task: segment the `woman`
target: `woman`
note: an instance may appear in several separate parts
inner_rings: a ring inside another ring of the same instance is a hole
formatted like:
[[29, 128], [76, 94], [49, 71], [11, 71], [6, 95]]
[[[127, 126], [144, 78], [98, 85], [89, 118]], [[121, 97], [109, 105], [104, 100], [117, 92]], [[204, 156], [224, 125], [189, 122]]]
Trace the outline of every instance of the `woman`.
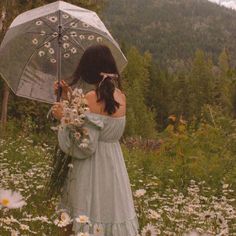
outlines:
[[[103, 45], [96, 45], [87, 49], [84, 53], [75, 74], [75, 78], [71, 85], [76, 84], [79, 80], [83, 80], [89, 84], [94, 85], [95, 89], [88, 92], [85, 96], [87, 100], [90, 111], [86, 113], [86, 124], [89, 134], [89, 143], [88, 147], [82, 150], [78, 145], [74, 146], [71, 154], [73, 167], [69, 172], [64, 187], [60, 203], [58, 208], [66, 210], [74, 219], [69, 231], [66, 235], [70, 235], [72, 230], [76, 234], [80, 231], [81, 223], [77, 216], [84, 215], [88, 216], [92, 225], [90, 229], [90, 233], [97, 232], [93, 235], [116, 236], [136, 236], [138, 233], [138, 224], [137, 217], [135, 212], [130, 184], [122, 152], [119, 141], [124, 131], [126, 119], [126, 100], [125, 96], [121, 90], [120, 78], [115, 61], [109, 48]], [[59, 130], [58, 137], [60, 148], [68, 154], [71, 144], [67, 130]], [[57, 119], [61, 119], [62, 115], [62, 109], [59, 103], [53, 106], [53, 114]], [[63, 89], [63, 97], [66, 98], [66, 95], [70, 88], [64, 81], [61, 85]]]

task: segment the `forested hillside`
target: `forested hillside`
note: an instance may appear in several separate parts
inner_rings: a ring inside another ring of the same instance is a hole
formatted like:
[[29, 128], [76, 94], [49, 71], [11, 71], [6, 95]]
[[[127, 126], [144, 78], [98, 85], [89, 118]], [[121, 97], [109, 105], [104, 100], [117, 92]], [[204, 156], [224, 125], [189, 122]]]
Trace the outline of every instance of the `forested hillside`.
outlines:
[[103, 17], [106, 24], [111, 30], [116, 38], [122, 43], [128, 45], [134, 45], [144, 51], [149, 50], [154, 56], [154, 58], [163, 63], [170, 62], [174, 60], [188, 59], [194, 55], [196, 49], [201, 49], [208, 53], [213, 55], [215, 61], [224, 47], [229, 51], [232, 58], [232, 63], [236, 65], [236, 12], [232, 10], [217, 5], [206, 0], [149, 0], [145, 1], [141, 0], [109, 0], [106, 4], [103, 13]]

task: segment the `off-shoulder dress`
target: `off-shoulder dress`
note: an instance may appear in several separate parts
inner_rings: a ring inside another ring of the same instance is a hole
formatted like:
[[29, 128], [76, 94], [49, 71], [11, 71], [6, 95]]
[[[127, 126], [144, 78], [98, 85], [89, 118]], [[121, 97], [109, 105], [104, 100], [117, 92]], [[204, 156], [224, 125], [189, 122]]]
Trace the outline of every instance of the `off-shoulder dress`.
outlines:
[[134, 236], [138, 235], [138, 230], [139, 226], [134, 206], [130, 182], [119, 141], [124, 131], [126, 120], [126, 116], [118, 117], [114, 117], [90, 112], [86, 112], [85, 117], [85, 126], [88, 130], [89, 134], [89, 144], [87, 148], [80, 148], [79, 145], [74, 145], [70, 139], [69, 132], [66, 128], [58, 131], [58, 139], [60, 148], [67, 154], [71, 150], [73, 168], [70, 169], [63, 188], [63, 193], [58, 204], [58, 210], [63, 209], [67, 211], [73, 218], [73, 231], [76, 233], [80, 232], [82, 225], [75, 220], [80, 215], [85, 215], [89, 217], [91, 224], [89, 233], [94, 234], [95, 227], [99, 227], [100, 234], [95, 235], [112, 236]]

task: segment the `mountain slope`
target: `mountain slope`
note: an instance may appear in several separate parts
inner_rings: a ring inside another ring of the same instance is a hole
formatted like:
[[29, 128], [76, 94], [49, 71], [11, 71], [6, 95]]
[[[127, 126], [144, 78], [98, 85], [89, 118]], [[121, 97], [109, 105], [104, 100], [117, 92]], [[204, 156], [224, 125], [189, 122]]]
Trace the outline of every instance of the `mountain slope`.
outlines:
[[103, 13], [102, 17], [108, 27], [121, 44], [123, 42], [129, 45], [134, 45], [143, 50], [149, 50], [154, 56], [154, 58], [162, 62], [172, 61], [176, 59], [187, 59], [192, 56], [195, 51], [199, 48], [204, 50], [213, 55], [215, 60], [224, 47], [230, 52], [233, 61], [236, 65], [236, 12], [230, 9], [225, 8], [206, 0], [149, 0], [145, 1], [141, 0], [109, 0], [108, 4]]

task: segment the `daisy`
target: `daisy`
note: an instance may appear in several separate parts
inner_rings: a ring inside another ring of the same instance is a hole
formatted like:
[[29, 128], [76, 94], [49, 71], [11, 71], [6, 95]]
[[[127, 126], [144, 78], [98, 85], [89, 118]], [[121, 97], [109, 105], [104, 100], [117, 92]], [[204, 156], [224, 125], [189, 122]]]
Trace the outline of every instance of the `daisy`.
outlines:
[[70, 18], [69, 17], [69, 15], [65, 14], [63, 14], [63, 18], [66, 19]]
[[48, 42], [43, 45], [47, 48], [48, 48], [52, 45], [50, 44], [52, 43]]
[[58, 18], [56, 16], [52, 16], [48, 18], [50, 19], [49, 20], [54, 23], [57, 22]]
[[68, 165], [69, 168], [73, 168], [73, 164], [71, 163], [69, 164]]
[[11, 231], [11, 236], [16, 236], [20, 235], [18, 231], [14, 230]]
[[32, 40], [32, 42], [35, 46], [36, 45], [38, 44], [38, 40], [36, 38]]
[[41, 36], [43, 36], [47, 33], [46, 32], [42, 30], [40, 33]]
[[64, 43], [63, 46], [64, 49], [66, 49], [70, 47], [70, 44], [68, 43]]
[[97, 42], [99, 43], [103, 41], [102, 37], [97, 37]]
[[93, 235], [96, 236], [103, 236], [104, 235], [104, 231], [102, 225], [95, 224], [93, 230]]
[[54, 64], [55, 62], [56, 64], [56, 59], [52, 58], [51, 57], [50, 62]]
[[136, 190], [134, 194], [134, 196], [138, 198], [142, 196], [146, 193], [146, 190], [142, 189], [138, 189], [140, 190]]
[[56, 33], [55, 31], [52, 35], [53, 37], [57, 37], [58, 35], [57, 31]]
[[21, 194], [17, 192], [13, 192], [12, 190], [5, 190], [1, 189], [0, 192], [0, 206], [8, 208], [20, 208], [25, 205], [26, 205], [26, 203], [23, 199], [23, 198]]
[[53, 48], [50, 48], [49, 51], [50, 54], [54, 54], [55, 52]]
[[74, 28], [77, 27], [77, 23], [76, 22], [72, 22], [71, 24], [70, 22], [70, 26]]
[[75, 31], [71, 31], [73, 32], [70, 32], [71, 37], [77, 37], [77, 33]]
[[81, 35], [78, 37], [82, 40], [86, 39], [85, 38], [85, 36], [83, 35]]
[[71, 54], [68, 53], [64, 54], [64, 58], [66, 58], [66, 59], [70, 57], [70, 55]]
[[90, 26], [86, 23], [83, 23], [83, 27], [89, 28], [88, 27]]
[[80, 146], [79, 147], [83, 149], [83, 148], [87, 148], [88, 146], [88, 144], [86, 143], [82, 143], [78, 145]]
[[79, 236], [89, 236], [89, 233], [85, 232], [85, 233], [80, 232], [76, 235]]
[[148, 210], [149, 216], [149, 218], [153, 219], [157, 219], [161, 217], [161, 215], [155, 211], [151, 209]]
[[39, 51], [38, 55], [41, 57], [45, 55], [45, 52], [43, 51]]
[[71, 50], [72, 54], [78, 53], [77, 52], [76, 47], [75, 49], [74, 46]]
[[84, 224], [82, 223], [89, 223], [89, 218], [88, 217], [84, 215], [81, 215], [75, 219], [76, 221], [76, 222]]
[[54, 224], [58, 226], [59, 227], [64, 227], [71, 223], [71, 219], [69, 215], [65, 212], [62, 212], [60, 216], [60, 219], [58, 219], [54, 220]]
[[147, 224], [142, 230], [141, 235], [144, 236], [157, 236], [155, 235], [160, 234], [160, 232], [156, 230], [158, 229], [154, 226], [150, 224]]
[[35, 24], [38, 26], [42, 25], [43, 23], [40, 19], [38, 22], [37, 20]]
[[88, 36], [88, 40], [91, 40], [89, 41], [94, 40], [94, 36], [93, 35], [89, 35], [91, 36]]
[[65, 41], [69, 39], [69, 36], [65, 35], [61, 38]]

